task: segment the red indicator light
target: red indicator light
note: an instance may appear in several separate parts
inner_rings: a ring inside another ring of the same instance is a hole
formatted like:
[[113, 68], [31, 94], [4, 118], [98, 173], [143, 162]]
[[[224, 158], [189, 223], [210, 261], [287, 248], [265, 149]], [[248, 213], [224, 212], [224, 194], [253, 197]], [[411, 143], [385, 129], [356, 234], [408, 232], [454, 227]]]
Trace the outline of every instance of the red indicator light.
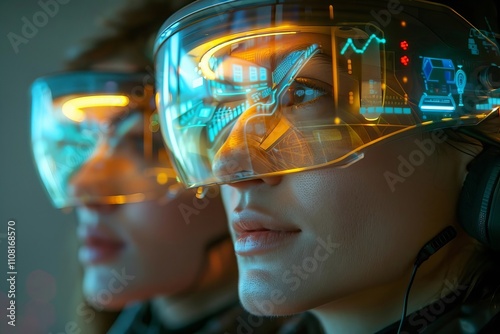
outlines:
[[401, 64], [402, 64], [406, 66], [408, 65], [410, 60], [409, 57], [405, 56], [404, 56], [400, 58]]
[[407, 41], [402, 41], [400, 44], [401, 49], [405, 50], [406, 51], [408, 49], [409, 45]]

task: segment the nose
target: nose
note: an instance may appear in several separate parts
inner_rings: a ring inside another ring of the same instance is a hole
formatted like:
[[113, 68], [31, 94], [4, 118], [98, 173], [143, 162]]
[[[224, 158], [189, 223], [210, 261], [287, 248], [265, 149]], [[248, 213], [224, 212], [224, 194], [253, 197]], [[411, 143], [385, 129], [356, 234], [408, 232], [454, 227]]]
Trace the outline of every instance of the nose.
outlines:
[[223, 182], [227, 183], [245, 179], [259, 178], [282, 172], [284, 173], [291, 170], [311, 164], [312, 155], [309, 146], [304, 143], [303, 136], [293, 124], [285, 117], [279, 113], [272, 115], [250, 114], [248, 111], [237, 120], [228, 137], [214, 156], [212, 167], [214, 175]]
[[121, 157], [108, 151], [104, 144], [82, 165], [73, 174], [68, 182], [68, 194], [74, 201], [77, 206], [82, 206], [97, 211], [109, 212], [117, 208], [117, 204], [124, 203], [120, 200], [126, 192], [125, 187], [133, 186], [126, 181], [134, 182], [134, 178], [126, 176], [133, 176], [136, 172], [134, 167], [130, 160], [123, 156]]

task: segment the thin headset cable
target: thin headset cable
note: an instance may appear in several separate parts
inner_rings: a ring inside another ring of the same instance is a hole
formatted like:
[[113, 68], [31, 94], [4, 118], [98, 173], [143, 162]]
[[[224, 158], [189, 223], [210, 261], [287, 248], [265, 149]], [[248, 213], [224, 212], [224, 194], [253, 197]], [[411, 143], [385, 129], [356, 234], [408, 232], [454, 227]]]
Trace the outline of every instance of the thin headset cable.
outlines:
[[409, 283], [407, 287], [406, 292], [404, 297], [403, 306], [399, 327], [397, 333], [400, 334], [406, 317], [409, 295], [417, 270], [423, 262], [424, 262], [434, 254], [440, 249], [456, 237], [457, 233], [455, 229], [451, 226], [448, 226], [444, 229], [437, 235], [423, 246], [420, 250], [416, 258], [413, 268]]
[[398, 334], [401, 332], [403, 324], [404, 324], [404, 319], [406, 318], [409, 294], [419, 265], [415, 263], [413, 267], [413, 268], [409, 283], [407, 287], [406, 292], [404, 297], [403, 306], [401, 317], [399, 324], [399, 327], [397, 332]]

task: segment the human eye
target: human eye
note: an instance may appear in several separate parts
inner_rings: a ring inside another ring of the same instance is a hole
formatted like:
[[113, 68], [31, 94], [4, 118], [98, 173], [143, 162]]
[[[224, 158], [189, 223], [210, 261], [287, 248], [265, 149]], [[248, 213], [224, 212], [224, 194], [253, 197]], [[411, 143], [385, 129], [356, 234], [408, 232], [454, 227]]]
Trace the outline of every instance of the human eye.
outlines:
[[70, 136], [53, 141], [52, 147], [56, 149], [56, 151], [63, 152], [78, 150], [92, 150], [95, 146], [95, 140], [91, 140], [90, 138], [74, 138]]
[[332, 89], [330, 85], [320, 80], [311, 78], [301, 77], [297, 77], [290, 85], [287, 90], [282, 99], [282, 106], [292, 114], [297, 114], [303, 112], [310, 112], [312, 108], [317, 112], [321, 110], [321, 106], [325, 99], [331, 97], [331, 93]]
[[64, 124], [60, 124], [50, 131], [45, 131], [41, 140], [40, 143], [42, 145], [54, 155], [62, 156], [76, 154], [91, 154], [95, 148], [100, 138], [96, 132], [86, 126], [77, 126]]

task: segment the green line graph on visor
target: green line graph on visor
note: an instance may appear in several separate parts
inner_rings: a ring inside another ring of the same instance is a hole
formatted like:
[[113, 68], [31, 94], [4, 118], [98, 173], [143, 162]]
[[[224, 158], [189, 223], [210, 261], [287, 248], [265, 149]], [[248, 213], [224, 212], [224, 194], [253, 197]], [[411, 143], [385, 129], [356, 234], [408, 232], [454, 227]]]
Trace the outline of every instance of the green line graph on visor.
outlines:
[[[234, 1], [227, 12], [219, 12], [210, 7], [199, 9], [192, 16], [188, 16], [189, 6], [165, 23], [156, 42], [159, 116], [165, 141], [173, 153], [175, 164], [182, 181], [190, 187], [230, 182], [329, 166], [347, 166], [361, 159], [368, 147], [386, 139], [412, 131], [475, 125], [488, 117], [500, 103], [498, 75], [500, 60], [498, 46], [490, 34], [476, 29], [448, 7], [421, 1], [402, 1], [401, 10], [384, 26], [373, 20], [372, 11], [385, 10], [386, 1], [337, 2], [327, 6], [323, 2], [313, 1], [309, 4], [296, 1], [285, 1], [278, 5], [271, 1], [262, 1], [250, 7], [245, 1]], [[196, 28], [207, 32], [203, 36], [194, 34]], [[438, 26], [440, 21], [450, 23], [445, 27]]]

